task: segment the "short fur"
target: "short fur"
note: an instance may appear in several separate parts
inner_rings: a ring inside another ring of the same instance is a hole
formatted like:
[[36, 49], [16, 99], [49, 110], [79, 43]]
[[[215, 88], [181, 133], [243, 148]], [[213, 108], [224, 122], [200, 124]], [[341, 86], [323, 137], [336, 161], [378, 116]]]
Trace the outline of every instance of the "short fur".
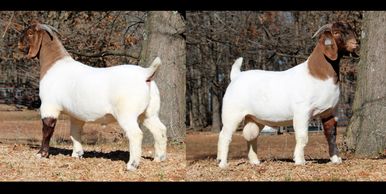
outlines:
[[[294, 158], [295, 164], [305, 164], [304, 153], [304, 148], [308, 141], [308, 125], [311, 118], [316, 117], [328, 118], [332, 115], [333, 111], [339, 100], [339, 87], [337, 83], [337, 78], [338, 74], [333, 65], [339, 65], [340, 57], [347, 53], [353, 52], [356, 47], [355, 33], [345, 24], [339, 22], [326, 25], [320, 28], [314, 36], [318, 38], [318, 42], [310, 56], [306, 61], [296, 66], [285, 71], [272, 71], [252, 70], [240, 72], [240, 68], [242, 63], [242, 58], [237, 59], [232, 67], [231, 76], [231, 82], [228, 87], [223, 99], [222, 112], [222, 118], [223, 128], [219, 135], [217, 158], [219, 162], [219, 167], [223, 168], [227, 168], [227, 157], [232, 136], [240, 123], [244, 120], [246, 124], [244, 128], [243, 134], [248, 143], [248, 156], [251, 164], [259, 164], [256, 148], [259, 131], [266, 125], [275, 127], [293, 125], [295, 130], [296, 144], [294, 152]], [[331, 162], [340, 164], [341, 160], [338, 154], [335, 139], [336, 133], [330, 125], [331, 119], [326, 119], [324, 123], [328, 143], [329, 141]], [[348, 41], [355, 41], [354, 44], [348, 44]]]
[[165, 160], [167, 139], [166, 134], [166, 128], [159, 119], [158, 114], [160, 107], [160, 98], [157, 86], [153, 79], [155, 73], [161, 64], [161, 60], [157, 57], [148, 68], [132, 65], [122, 65], [106, 68], [93, 68], [73, 59], [65, 49], [56, 35], [56, 30], [50, 26], [38, 23], [34, 23], [25, 30], [19, 44], [19, 49], [27, 53], [28, 58], [38, 58], [40, 62], [40, 74], [39, 93], [42, 103], [40, 109], [43, 122], [43, 139], [42, 148], [38, 156], [48, 157], [49, 140], [53, 133], [55, 125], [50, 125], [52, 121], [57, 119], [61, 111], [71, 116], [71, 137], [74, 146], [72, 156], [81, 157], [83, 153], [80, 136], [84, 123], [90, 121], [100, 121], [104, 123], [113, 121], [117, 121], [125, 132], [130, 144], [130, 158], [127, 166], [127, 170], [135, 170], [139, 165], [141, 154], [142, 133], [137, 121], [141, 114], [143, 124], [153, 133], [155, 141], [155, 161]]

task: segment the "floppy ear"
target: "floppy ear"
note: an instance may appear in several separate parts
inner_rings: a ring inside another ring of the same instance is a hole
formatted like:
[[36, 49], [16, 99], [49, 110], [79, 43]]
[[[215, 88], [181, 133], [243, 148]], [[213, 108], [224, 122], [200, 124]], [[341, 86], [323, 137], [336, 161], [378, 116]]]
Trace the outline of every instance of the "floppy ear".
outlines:
[[[32, 40], [31, 38], [29, 44], [29, 49], [27, 57], [30, 58], [35, 58], [39, 52], [41, 46], [42, 40], [42, 35], [41, 31], [37, 30], [37, 26], [33, 31], [34, 31], [32, 35]], [[28, 33], [27, 36], [29, 36]]]
[[326, 31], [320, 36], [319, 41], [319, 43], [321, 47], [321, 49], [324, 55], [326, 56], [331, 60], [336, 60], [338, 56], [338, 48], [335, 40], [333, 35], [332, 35], [331, 31]]

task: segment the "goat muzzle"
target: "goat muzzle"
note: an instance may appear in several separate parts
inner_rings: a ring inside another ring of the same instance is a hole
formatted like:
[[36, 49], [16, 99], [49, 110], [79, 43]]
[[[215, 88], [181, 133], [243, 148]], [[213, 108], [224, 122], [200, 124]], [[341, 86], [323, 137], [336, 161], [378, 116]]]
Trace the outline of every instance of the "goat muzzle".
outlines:
[[18, 47], [17, 47], [19, 52], [21, 52], [25, 55], [28, 55], [29, 49], [29, 47], [24, 45], [22, 42], [18, 42]]

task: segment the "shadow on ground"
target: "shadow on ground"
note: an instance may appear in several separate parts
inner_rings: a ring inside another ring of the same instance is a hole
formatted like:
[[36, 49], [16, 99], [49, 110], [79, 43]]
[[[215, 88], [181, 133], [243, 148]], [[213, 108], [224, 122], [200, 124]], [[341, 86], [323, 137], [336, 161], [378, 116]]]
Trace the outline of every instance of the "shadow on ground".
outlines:
[[[127, 151], [116, 150], [118, 151], [112, 151], [107, 153], [95, 151], [84, 151], [83, 159], [84, 158], [101, 158], [108, 159], [114, 161], [123, 161], [126, 163], [129, 161], [130, 153]], [[54, 147], [50, 147], [50, 152], [49, 150], [50, 155], [56, 156], [57, 155], [63, 155], [71, 157], [72, 151], [72, 149], [60, 148]], [[29, 145], [31, 149], [35, 149], [37, 153], [40, 148], [40, 146], [34, 145]], [[154, 160], [154, 157], [142, 156], [143, 159], [150, 160]]]

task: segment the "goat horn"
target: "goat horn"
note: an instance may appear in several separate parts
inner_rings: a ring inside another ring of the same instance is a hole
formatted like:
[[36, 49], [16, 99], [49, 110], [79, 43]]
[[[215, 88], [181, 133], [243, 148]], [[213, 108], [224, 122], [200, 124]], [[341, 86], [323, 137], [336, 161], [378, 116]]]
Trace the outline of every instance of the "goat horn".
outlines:
[[331, 32], [332, 24], [327, 24], [323, 26], [311, 37], [314, 38], [320, 34], [327, 30], [330, 30]]
[[60, 35], [60, 34], [56, 28], [50, 25], [45, 25], [47, 26], [51, 29], [56, 33]]
[[41, 28], [48, 32], [48, 33], [50, 36], [51, 40], [52, 40], [54, 35], [53, 31], [58, 34], [60, 35], [57, 29], [49, 25], [43, 24], [39, 25], [41, 26]]

